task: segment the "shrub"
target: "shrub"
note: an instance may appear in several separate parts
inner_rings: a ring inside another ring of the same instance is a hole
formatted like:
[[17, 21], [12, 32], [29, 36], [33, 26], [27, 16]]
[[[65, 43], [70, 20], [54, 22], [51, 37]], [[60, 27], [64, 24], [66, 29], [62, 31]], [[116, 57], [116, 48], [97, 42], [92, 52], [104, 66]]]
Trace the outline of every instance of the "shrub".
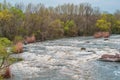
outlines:
[[11, 41], [6, 38], [0, 38], [0, 44], [7, 47], [11, 45], [13, 43]]
[[23, 37], [21, 36], [15, 36], [14, 41], [14, 43], [21, 42], [23, 41]]
[[2, 60], [0, 64], [0, 68], [1, 67], [4, 65], [4, 61], [7, 60], [8, 57], [10, 53], [9, 54], [9, 50], [8, 52], [7, 49], [10, 45], [11, 47], [12, 42], [6, 38], [0, 38], [0, 57]]
[[11, 51], [14, 53], [19, 53], [23, 52], [23, 43], [22, 42], [18, 42], [12, 47]]

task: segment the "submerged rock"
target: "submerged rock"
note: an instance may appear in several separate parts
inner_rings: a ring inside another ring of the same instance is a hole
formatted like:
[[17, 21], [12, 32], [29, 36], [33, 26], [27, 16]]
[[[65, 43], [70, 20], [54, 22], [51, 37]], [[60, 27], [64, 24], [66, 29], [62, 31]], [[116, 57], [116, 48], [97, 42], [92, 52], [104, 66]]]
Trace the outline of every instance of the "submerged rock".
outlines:
[[82, 48], [80, 49], [85, 51], [86, 49], [87, 48], [82, 47], [84, 48]]
[[106, 38], [103, 40], [106, 41], [110, 39]]

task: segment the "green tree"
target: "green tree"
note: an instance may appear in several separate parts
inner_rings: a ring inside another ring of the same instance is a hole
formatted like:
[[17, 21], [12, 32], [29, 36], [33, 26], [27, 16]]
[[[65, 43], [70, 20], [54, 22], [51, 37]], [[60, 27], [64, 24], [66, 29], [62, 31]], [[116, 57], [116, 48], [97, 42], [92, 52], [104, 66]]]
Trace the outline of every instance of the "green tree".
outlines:
[[10, 14], [9, 10], [5, 9], [7, 10], [4, 10], [0, 11], [0, 34], [1, 36], [5, 36], [5, 37], [10, 33], [8, 33], [10, 30], [9, 26], [10, 24], [9, 23], [11, 19], [12, 15], [13, 14]]
[[120, 21], [118, 19], [114, 24], [116, 25], [112, 27], [112, 33], [115, 34], [120, 34]]
[[48, 35], [51, 39], [56, 38], [58, 38], [63, 37], [64, 33], [63, 24], [63, 22], [62, 22], [58, 19], [53, 21], [49, 24], [48, 31], [49, 35]]
[[97, 20], [96, 26], [98, 27], [100, 31], [109, 31], [110, 29], [110, 22], [105, 21], [107, 20], [101, 19], [99, 20]]
[[77, 27], [74, 21], [72, 19], [71, 21], [67, 21], [64, 25], [64, 32], [66, 36], [76, 36], [78, 32], [77, 29]]
[[9, 50], [8, 52], [8, 46], [9, 48], [12, 43], [11, 41], [6, 38], [0, 38], [0, 57], [1, 63], [0, 64], [0, 68], [3, 67], [3, 66], [5, 62], [5, 60], [6, 62], [9, 56], [10, 52]]

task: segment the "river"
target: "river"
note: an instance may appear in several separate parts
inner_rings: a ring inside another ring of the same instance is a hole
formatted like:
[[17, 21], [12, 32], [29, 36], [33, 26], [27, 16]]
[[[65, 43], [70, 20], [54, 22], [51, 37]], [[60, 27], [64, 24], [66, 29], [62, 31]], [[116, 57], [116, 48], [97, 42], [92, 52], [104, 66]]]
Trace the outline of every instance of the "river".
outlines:
[[104, 38], [96, 39], [92, 38], [94, 37], [78, 37], [66, 38], [55, 40], [49, 40], [49, 41], [33, 43], [33, 44], [24, 45], [24, 52], [20, 54], [13, 55], [13, 57], [17, 57], [25, 59], [24, 60], [20, 62], [18, 62], [10, 66], [12, 76], [11, 80], [120, 80], [120, 63], [118, 62], [106, 62], [100, 61], [98, 60], [102, 54], [106, 54], [107, 53], [112, 54], [119, 53], [120, 49], [120, 35], [113, 35], [107, 40], [105, 40]]

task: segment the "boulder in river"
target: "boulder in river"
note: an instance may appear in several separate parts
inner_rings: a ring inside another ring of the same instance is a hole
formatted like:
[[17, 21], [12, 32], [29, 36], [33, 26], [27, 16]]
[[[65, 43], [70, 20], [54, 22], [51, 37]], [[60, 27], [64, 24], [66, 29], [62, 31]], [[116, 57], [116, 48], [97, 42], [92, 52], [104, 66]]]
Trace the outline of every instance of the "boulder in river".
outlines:
[[103, 54], [100, 59], [100, 60], [107, 61], [116, 62], [120, 62], [120, 54], [111, 55], [109, 54]]
[[110, 33], [108, 32], [97, 32], [94, 34], [94, 38], [102, 38], [102, 37], [106, 38], [110, 37]]
[[27, 43], [34, 43], [36, 40], [35, 36], [33, 35], [31, 36], [27, 37], [29, 36], [26, 37], [24, 42]]
[[102, 32], [102, 36], [105, 38], [108, 38], [110, 35], [110, 33], [108, 32]]
[[94, 38], [101, 38], [102, 36], [102, 32], [97, 32], [94, 34]]

